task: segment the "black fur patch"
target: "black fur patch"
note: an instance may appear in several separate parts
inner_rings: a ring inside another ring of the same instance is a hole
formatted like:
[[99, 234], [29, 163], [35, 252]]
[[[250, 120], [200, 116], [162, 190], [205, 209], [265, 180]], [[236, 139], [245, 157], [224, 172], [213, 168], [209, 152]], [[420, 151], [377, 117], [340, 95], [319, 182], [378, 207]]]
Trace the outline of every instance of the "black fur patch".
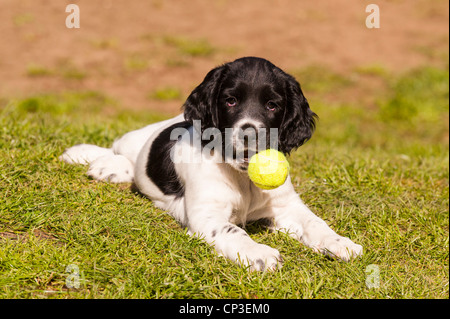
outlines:
[[171, 140], [170, 135], [173, 129], [180, 128], [188, 129], [191, 125], [189, 122], [184, 121], [184, 122], [177, 123], [163, 130], [153, 142], [150, 151], [146, 171], [147, 175], [165, 195], [175, 195], [176, 198], [180, 198], [184, 196], [184, 188], [179, 179], [176, 173], [174, 164], [170, 157], [170, 152], [177, 140]]
[[258, 259], [254, 262], [259, 266], [259, 270], [264, 271], [265, 267], [265, 264], [263, 260], [262, 259]]

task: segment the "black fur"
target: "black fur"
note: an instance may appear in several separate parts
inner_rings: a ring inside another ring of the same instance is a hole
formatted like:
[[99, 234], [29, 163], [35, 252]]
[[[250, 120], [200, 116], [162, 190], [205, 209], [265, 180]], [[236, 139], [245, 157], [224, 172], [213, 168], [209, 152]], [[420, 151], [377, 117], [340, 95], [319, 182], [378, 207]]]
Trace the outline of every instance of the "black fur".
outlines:
[[[303, 144], [310, 139], [314, 131], [316, 114], [310, 110], [307, 100], [304, 96], [299, 84], [294, 78], [277, 67], [267, 60], [253, 57], [246, 57], [223, 65], [212, 70], [208, 73], [203, 81], [190, 95], [184, 105], [184, 113], [186, 121], [201, 120], [203, 130], [209, 127], [216, 127], [222, 131], [227, 127], [231, 128], [240, 119], [244, 117], [250, 117], [263, 123], [269, 134], [269, 128], [278, 128], [278, 146], [280, 151], [287, 154]], [[227, 107], [226, 103], [231, 98], [236, 98], [237, 102], [236, 107]], [[269, 110], [269, 103], [276, 105], [275, 110]]]
[[296, 81], [294, 77], [284, 73], [285, 80], [287, 85], [286, 90], [286, 98], [287, 102], [284, 119], [279, 131], [279, 146], [281, 152], [285, 153], [289, 153], [294, 149], [298, 148], [310, 139], [315, 129], [315, 121], [318, 116], [310, 109], [309, 104], [301, 89], [300, 84]]
[[150, 151], [146, 169], [146, 172], [149, 177], [162, 192], [166, 195], [175, 195], [176, 198], [180, 198], [184, 196], [184, 187], [180, 182], [175, 170], [174, 164], [170, 157], [170, 153], [171, 149], [178, 140], [170, 140], [170, 135], [173, 130], [177, 128], [188, 128], [192, 125], [187, 121], [183, 122], [177, 123], [167, 128], [160, 133], [153, 142]]
[[202, 83], [193, 90], [187, 99], [184, 105], [184, 113], [185, 119], [191, 123], [195, 120], [201, 120], [202, 127], [202, 131], [207, 128], [212, 127], [217, 127], [218, 119], [217, 107], [218, 101], [217, 101], [223, 77], [226, 72], [227, 67], [225, 66], [218, 67], [208, 72]]

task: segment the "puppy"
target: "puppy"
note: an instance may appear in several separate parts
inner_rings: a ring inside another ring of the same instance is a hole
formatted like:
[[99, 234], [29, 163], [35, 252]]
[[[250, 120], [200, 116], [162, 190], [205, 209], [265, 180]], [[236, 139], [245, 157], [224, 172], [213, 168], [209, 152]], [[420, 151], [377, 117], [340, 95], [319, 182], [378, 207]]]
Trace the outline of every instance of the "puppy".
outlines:
[[321, 219], [311, 212], [296, 193], [289, 176], [283, 185], [273, 190], [264, 190], [255, 186], [247, 175], [248, 160], [255, 152], [268, 148], [275, 148], [287, 155], [310, 139], [315, 127], [315, 115], [311, 110], [298, 82], [292, 77], [265, 59], [253, 57], [245, 57], [218, 67], [208, 73], [201, 84], [192, 91], [184, 105], [184, 113], [169, 120], [153, 124], [126, 134], [114, 142], [112, 148], [107, 149], [92, 145], [81, 144], [67, 149], [60, 158], [67, 163], [89, 164], [88, 175], [95, 179], [114, 183], [133, 182], [139, 191], [153, 201], [155, 205], [166, 211], [184, 226], [190, 234], [201, 237], [215, 248], [218, 253], [252, 270], [273, 270], [282, 265], [282, 258], [278, 250], [252, 240], [241, 226], [251, 221], [266, 219], [270, 220], [272, 228], [286, 233], [316, 251], [345, 261], [362, 254], [362, 247], [349, 239], [338, 235]]

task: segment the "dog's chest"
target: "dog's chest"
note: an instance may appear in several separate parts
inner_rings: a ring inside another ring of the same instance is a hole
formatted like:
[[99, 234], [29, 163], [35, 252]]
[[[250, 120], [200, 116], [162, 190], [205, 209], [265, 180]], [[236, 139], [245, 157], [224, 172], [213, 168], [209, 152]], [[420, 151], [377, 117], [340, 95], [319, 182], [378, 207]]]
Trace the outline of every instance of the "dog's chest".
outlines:
[[270, 200], [268, 195], [260, 190], [249, 181], [245, 181], [247, 182], [239, 185], [240, 186], [234, 193], [234, 199], [232, 202], [233, 207], [232, 214], [229, 221], [235, 224], [240, 224], [245, 225], [247, 221], [256, 219], [254, 217], [256, 212], [264, 211], [269, 205]]

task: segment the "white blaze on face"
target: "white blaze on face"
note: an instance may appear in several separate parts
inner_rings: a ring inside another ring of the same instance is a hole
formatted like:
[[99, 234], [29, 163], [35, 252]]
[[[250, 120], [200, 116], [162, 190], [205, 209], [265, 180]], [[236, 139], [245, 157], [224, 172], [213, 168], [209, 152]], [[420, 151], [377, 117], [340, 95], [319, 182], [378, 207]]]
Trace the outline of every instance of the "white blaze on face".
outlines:
[[[245, 118], [240, 120], [233, 126], [233, 130], [232, 135], [233, 144], [236, 154], [236, 158], [239, 159], [247, 158], [247, 159], [257, 152], [258, 148], [261, 144], [266, 142], [266, 136], [265, 132], [260, 131], [265, 130], [262, 123], [249, 118]], [[251, 154], [244, 154], [244, 152], [249, 153]]]

